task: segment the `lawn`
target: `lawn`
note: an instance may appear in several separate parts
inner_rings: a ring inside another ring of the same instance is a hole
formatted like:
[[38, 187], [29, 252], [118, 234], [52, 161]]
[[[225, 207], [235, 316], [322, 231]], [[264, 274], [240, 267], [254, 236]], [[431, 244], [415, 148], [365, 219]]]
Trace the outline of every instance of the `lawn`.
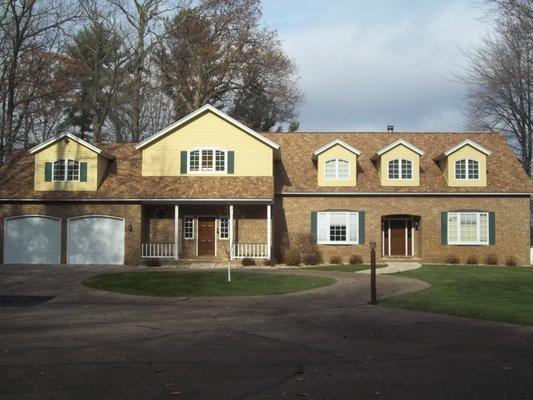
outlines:
[[324, 277], [318, 277], [284, 274], [232, 272], [232, 283], [227, 283], [227, 273], [223, 271], [177, 272], [169, 271], [150, 271], [144, 272], [110, 273], [97, 275], [82, 282], [86, 286], [97, 289], [133, 295], [158, 296], [246, 296], [289, 293], [322, 287], [335, 283], [335, 279]]
[[402, 276], [419, 279], [430, 283], [432, 287], [420, 292], [402, 295], [382, 300], [379, 304], [390, 307], [420, 310], [431, 312], [527, 325], [533, 325], [533, 268], [523, 267], [492, 267], [470, 266], [424, 266], [419, 269], [396, 274]]
[[[324, 265], [304, 267], [303, 269], [315, 270], [330, 271], [353, 272], [370, 269], [370, 264], [360, 264], [362, 265], [357, 264], [353, 265], [343, 264], [334, 264], [332, 265]], [[377, 269], [383, 267], [386, 265], [377, 265]]]

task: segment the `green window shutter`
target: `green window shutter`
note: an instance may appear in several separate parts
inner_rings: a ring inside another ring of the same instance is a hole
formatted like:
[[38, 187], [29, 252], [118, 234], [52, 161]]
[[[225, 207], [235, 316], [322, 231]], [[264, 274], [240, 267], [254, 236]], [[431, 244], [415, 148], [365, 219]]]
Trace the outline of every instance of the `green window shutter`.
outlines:
[[365, 213], [364, 211], [360, 211], [358, 214], [359, 221], [359, 244], [365, 244]]
[[187, 174], [187, 151], [181, 151], [180, 156], [180, 173], [183, 174]]
[[448, 213], [446, 212], [442, 212], [441, 215], [441, 244], [443, 245], [447, 245], [448, 243]]
[[87, 182], [87, 162], [81, 162], [79, 163], [80, 167], [80, 181], [83, 182]]
[[52, 180], [52, 162], [45, 162], [45, 178], [44, 176], [45, 182], [51, 182]]
[[227, 173], [230, 174], [234, 174], [234, 151], [228, 151], [228, 156]]
[[489, 230], [489, 244], [492, 245], [496, 244], [496, 236], [495, 217], [495, 213], [493, 212], [489, 212], [488, 226]]
[[311, 228], [311, 232], [316, 238], [317, 236], [317, 213], [318, 212], [315, 211], [311, 212], [311, 223], [310, 221]]

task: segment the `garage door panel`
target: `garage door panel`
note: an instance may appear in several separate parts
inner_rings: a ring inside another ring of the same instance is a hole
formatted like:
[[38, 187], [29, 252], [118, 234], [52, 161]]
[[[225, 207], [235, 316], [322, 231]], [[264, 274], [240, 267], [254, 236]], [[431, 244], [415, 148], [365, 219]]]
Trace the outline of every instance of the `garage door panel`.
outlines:
[[22, 217], [9, 218], [5, 220], [4, 264], [60, 264], [61, 223], [59, 219], [41, 216], [24, 216]]
[[124, 264], [124, 220], [122, 219], [104, 216], [88, 216], [68, 220], [67, 243], [67, 256], [69, 264]]

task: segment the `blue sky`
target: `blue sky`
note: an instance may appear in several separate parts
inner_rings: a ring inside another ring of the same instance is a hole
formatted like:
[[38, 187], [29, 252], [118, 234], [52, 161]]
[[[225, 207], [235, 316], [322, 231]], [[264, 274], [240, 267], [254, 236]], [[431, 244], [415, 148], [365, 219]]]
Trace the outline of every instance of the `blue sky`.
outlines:
[[464, 100], [465, 89], [453, 76], [467, 63], [462, 50], [479, 44], [481, 36], [488, 31], [488, 26], [481, 21], [482, 11], [476, 7], [476, 0], [383, 0], [365, 1], [331, 0], [327, 1], [309, 0], [263, 0], [264, 23], [269, 27], [277, 30], [284, 48], [299, 67], [300, 85], [306, 97], [300, 113], [300, 130], [321, 131], [384, 130], [387, 124], [394, 124], [399, 131], [456, 131], [465, 129]]

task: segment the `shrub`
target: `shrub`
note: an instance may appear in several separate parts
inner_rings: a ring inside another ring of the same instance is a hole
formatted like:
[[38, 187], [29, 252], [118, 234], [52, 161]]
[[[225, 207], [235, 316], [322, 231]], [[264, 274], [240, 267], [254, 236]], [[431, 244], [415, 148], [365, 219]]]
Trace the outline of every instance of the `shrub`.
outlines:
[[298, 233], [293, 235], [291, 242], [293, 247], [300, 253], [301, 259], [306, 264], [310, 265], [314, 265], [318, 264], [322, 262], [322, 255], [318, 248], [316, 238], [313, 234], [309, 233]]
[[284, 260], [287, 265], [292, 266], [299, 266], [301, 262], [301, 256], [299, 251], [295, 248], [289, 248], [285, 253], [285, 255]]
[[334, 255], [330, 257], [330, 263], [333, 264], [342, 264], [342, 259], [340, 255]]
[[276, 264], [276, 263], [274, 259], [266, 259], [263, 261], [263, 265], [266, 266], [275, 266]]
[[516, 258], [513, 256], [509, 256], [506, 260], [506, 265], [509, 266], [518, 266], [518, 262]]
[[349, 264], [352, 265], [356, 265], [363, 264], [363, 257], [360, 255], [354, 254], [350, 256], [349, 260]]
[[448, 255], [446, 259], [446, 263], [449, 264], [459, 264], [460, 261], [458, 257], [454, 255]]
[[242, 259], [242, 266], [255, 266], [256, 264], [255, 259], [247, 257]]
[[478, 257], [474, 255], [470, 255], [467, 259], [466, 262], [468, 265], [477, 265], [478, 263]]
[[486, 256], [485, 263], [488, 265], [497, 265], [498, 263], [498, 256], [495, 254], [493, 253], [491, 253]]
[[157, 258], [149, 258], [144, 261], [145, 266], [148, 267], [160, 267], [161, 265], [161, 260]]
[[322, 262], [322, 258], [320, 255], [316, 254], [306, 254], [303, 256], [303, 260], [304, 264], [309, 265], [316, 265], [321, 263]]

